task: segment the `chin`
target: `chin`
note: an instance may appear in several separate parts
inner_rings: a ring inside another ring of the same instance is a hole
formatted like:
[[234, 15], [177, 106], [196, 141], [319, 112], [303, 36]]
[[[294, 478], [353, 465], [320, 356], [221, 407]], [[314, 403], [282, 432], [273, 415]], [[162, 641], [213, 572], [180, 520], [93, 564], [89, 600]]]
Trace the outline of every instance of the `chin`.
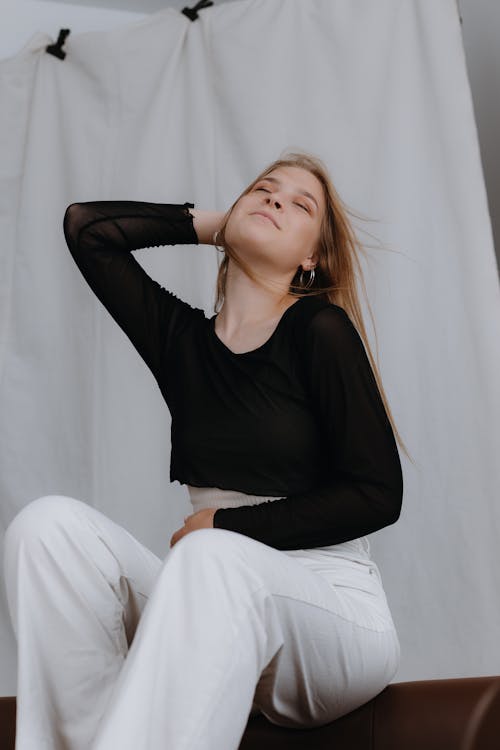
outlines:
[[255, 227], [241, 226], [235, 231], [226, 232], [226, 239], [228, 243], [235, 251], [247, 256], [251, 256], [255, 255], [262, 256], [265, 252], [265, 247], [269, 245], [268, 235], [260, 231], [255, 231]]

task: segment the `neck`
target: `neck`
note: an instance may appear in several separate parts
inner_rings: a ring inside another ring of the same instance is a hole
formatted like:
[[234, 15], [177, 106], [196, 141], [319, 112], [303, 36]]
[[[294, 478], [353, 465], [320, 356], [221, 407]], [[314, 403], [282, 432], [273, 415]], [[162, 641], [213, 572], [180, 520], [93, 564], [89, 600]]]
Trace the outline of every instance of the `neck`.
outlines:
[[274, 277], [276, 292], [257, 284], [229, 259], [227, 271], [223, 306], [217, 316], [219, 329], [230, 335], [240, 327], [267, 322], [271, 323], [282, 315], [285, 310], [298, 299], [287, 292], [291, 281], [288, 276], [281, 278]]

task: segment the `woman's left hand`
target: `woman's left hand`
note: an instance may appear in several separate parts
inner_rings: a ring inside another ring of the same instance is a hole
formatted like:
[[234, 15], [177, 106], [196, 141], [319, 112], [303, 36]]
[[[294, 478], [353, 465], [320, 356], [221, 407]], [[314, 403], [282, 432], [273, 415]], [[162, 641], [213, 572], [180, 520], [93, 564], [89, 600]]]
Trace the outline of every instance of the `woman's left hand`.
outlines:
[[217, 508], [207, 508], [196, 512], [184, 518], [184, 526], [176, 531], [172, 536], [170, 542], [171, 549], [176, 543], [180, 539], [187, 534], [195, 530], [205, 528], [214, 528], [213, 523], [213, 519]]

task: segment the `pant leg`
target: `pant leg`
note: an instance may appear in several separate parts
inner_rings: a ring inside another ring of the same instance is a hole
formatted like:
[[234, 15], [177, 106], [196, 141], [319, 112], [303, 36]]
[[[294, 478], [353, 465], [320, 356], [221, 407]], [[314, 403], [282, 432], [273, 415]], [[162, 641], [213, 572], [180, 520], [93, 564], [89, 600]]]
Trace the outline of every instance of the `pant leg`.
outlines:
[[84, 502], [65, 496], [44, 496], [31, 502], [16, 515], [5, 533], [4, 570], [9, 610], [18, 645], [17, 725], [16, 750], [88, 750], [103, 714], [113, 686], [121, 669], [155, 578], [161, 567], [161, 561], [124, 529]]
[[[300, 603], [278, 595], [276, 601], [282, 613], [281, 620], [285, 638], [282, 651], [261, 674], [254, 698], [253, 712], [257, 714], [259, 708], [272, 723], [288, 727], [313, 727], [327, 723], [353, 710], [377, 695], [394, 678], [400, 662], [400, 644], [388, 605], [379, 570], [375, 563], [367, 557], [333, 556], [314, 550], [284, 551], [317, 576], [321, 577], [337, 594], [342, 606], [335, 611], [338, 621], [335, 627], [336, 647], [331, 648], [331, 612], [316, 607], [312, 616], [307, 604], [304, 618], [298, 617], [296, 610]], [[317, 658], [311, 660], [309, 650], [313, 646], [317, 652]], [[320, 656], [327, 653], [327, 659]]]
[[250, 713], [254, 704], [274, 723], [290, 727], [311, 727], [323, 725], [371, 699], [387, 685], [398, 667], [399, 645], [383, 593], [365, 567], [365, 578], [351, 577], [352, 584], [337, 587], [289, 555], [241, 534], [221, 529], [200, 529], [185, 536], [168, 552], [140, 621], [126, 661], [118, 677], [92, 750], [159, 750], [166, 747], [178, 750], [237, 750]]

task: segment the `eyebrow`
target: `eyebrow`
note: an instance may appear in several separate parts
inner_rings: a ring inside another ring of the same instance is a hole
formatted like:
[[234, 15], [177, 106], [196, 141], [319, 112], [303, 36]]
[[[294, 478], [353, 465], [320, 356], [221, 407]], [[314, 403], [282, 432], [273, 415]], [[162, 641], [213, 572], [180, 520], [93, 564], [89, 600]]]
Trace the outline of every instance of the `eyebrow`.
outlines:
[[[306, 191], [297, 191], [301, 194], [309, 198], [315, 203], [319, 211], [319, 208], [318, 204], [317, 202], [313, 195]], [[260, 180], [262, 181], [267, 180], [275, 183], [279, 185], [282, 185], [281, 181], [276, 178], [272, 177], [265, 177]]]

